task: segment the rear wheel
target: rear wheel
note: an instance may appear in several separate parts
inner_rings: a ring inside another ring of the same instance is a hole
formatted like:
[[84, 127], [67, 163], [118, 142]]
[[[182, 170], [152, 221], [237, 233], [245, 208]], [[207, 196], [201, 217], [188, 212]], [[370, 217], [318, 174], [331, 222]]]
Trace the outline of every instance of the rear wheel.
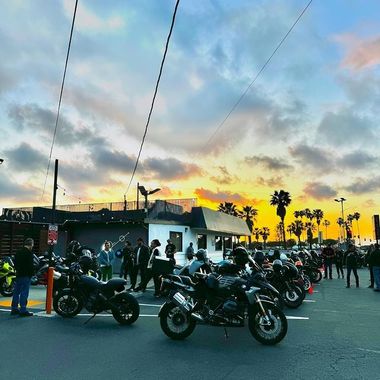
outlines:
[[290, 289], [284, 289], [281, 294], [283, 298], [285, 305], [290, 308], [297, 308], [302, 304], [303, 300], [303, 295], [301, 290], [298, 286], [290, 285]]
[[132, 295], [125, 293], [119, 295], [115, 301], [116, 307], [112, 311], [113, 316], [117, 322], [123, 325], [129, 325], [133, 323], [138, 319], [140, 310], [139, 305], [136, 299]]
[[249, 315], [249, 329], [252, 335], [256, 340], [265, 345], [273, 345], [278, 343], [287, 335], [287, 321], [285, 315], [279, 308], [274, 305], [266, 303], [262, 303], [265, 312], [264, 316], [259, 306], [253, 308]]
[[308, 276], [306, 275], [303, 276], [304, 283], [304, 287], [305, 291], [307, 291], [311, 288], [312, 284]]
[[316, 270], [311, 271], [310, 275], [310, 279], [312, 283], [316, 283], [320, 282], [322, 278], [322, 274], [321, 271], [320, 271], [316, 269]]
[[9, 297], [13, 296], [14, 286], [14, 279], [13, 277], [9, 283], [8, 283], [5, 278], [1, 281], [0, 286], [0, 294], [4, 296], [5, 297]]
[[167, 336], [175, 340], [180, 340], [184, 339], [190, 335], [194, 331], [196, 324], [194, 320], [191, 317], [190, 313], [186, 313], [173, 303], [167, 303], [161, 311], [160, 316], [160, 324], [163, 331]]
[[82, 310], [83, 306], [83, 302], [82, 298], [77, 295], [69, 289], [63, 289], [56, 294], [53, 299], [53, 307], [56, 313], [65, 318], [70, 318], [76, 316]]

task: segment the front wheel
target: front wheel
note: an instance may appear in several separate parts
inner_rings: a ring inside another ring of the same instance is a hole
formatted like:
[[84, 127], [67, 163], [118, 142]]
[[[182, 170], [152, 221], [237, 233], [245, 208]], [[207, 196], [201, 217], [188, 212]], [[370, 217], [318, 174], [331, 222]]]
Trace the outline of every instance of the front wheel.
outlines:
[[302, 304], [303, 300], [303, 295], [302, 291], [298, 286], [290, 285], [290, 289], [284, 289], [281, 294], [283, 298], [285, 305], [290, 308], [297, 308]]
[[310, 279], [312, 283], [316, 283], [320, 282], [322, 278], [322, 274], [320, 270], [316, 269], [317, 270], [312, 270], [310, 274]]
[[53, 299], [53, 307], [56, 313], [65, 318], [70, 318], [76, 316], [82, 310], [83, 306], [83, 302], [82, 298], [69, 289], [63, 289], [56, 294]]
[[196, 324], [194, 320], [191, 317], [190, 313], [186, 313], [173, 303], [166, 303], [162, 309], [159, 315], [160, 319], [160, 324], [163, 331], [166, 335], [172, 339], [176, 340], [180, 340], [184, 339], [190, 335], [194, 331]]
[[262, 302], [265, 313], [265, 316], [257, 303], [249, 315], [249, 329], [252, 335], [256, 340], [265, 345], [274, 345], [280, 342], [286, 335], [288, 326], [286, 318], [284, 314], [277, 306]]
[[119, 294], [114, 302], [114, 304], [117, 306], [112, 309], [112, 314], [116, 321], [123, 325], [129, 325], [133, 323], [138, 319], [140, 310], [139, 305], [136, 299], [132, 295], [125, 293]]
[[0, 294], [4, 296], [5, 297], [9, 297], [13, 296], [14, 286], [14, 278], [12, 278], [9, 284], [5, 278], [4, 279], [0, 284]]

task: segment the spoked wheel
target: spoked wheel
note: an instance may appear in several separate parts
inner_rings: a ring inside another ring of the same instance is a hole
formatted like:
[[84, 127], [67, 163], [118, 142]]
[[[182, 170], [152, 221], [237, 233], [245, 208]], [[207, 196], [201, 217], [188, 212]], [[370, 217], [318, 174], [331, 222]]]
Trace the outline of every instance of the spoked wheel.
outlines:
[[117, 322], [123, 325], [129, 325], [133, 323], [138, 319], [140, 310], [139, 305], [136, 299], [132, 295], [125, 293], [120, 294], [115, 302], [116, 306], [112, 311], [113, 316]]
[[256, 340], [265, 345], [273, 345], [278, 343], [286, 336], [288, 327], [286, 318], [283, 312], [279, 308], [274, 305], [270, 304], [262, 303], [263, 307], [265, 311], [265, 315], [263, 315], [261, 309], [256, 306], [249, 316], [249, 329], [252, 335]]
[[313, 270], [310, 274], [310, 279], [312, 283], [317, 283], [321, 281], [322, 277], [322, 275], [321, 271], [317, 270]]
[[295, 286], [291, 286], [290, 289], [285, 289], [282, 293], [282, 295], [285, 305], [290, 308], [298, 308], [302, 303], [304, 298], [302, 292], [300, 288]]
[[303, 277], [304, 283], [304, 287], [305, 291], [307, 291], [311, 288], [312, 284], [309, 277], [305, 275]]
[[7, 282], [5, 278], [0, 284], [0, 293], [5, 297], [9, 297], [13, 296], [14, 286], [14, 279], [15, 278], [11, 279], [10, 283]]
[[181, 310], [178, 306], [173, 303], [167, 303], [163, 308], [160, 313], [160, 324], [162, 329], [167, 336], [173, 339], [178, 340], [184, 339], [190, 335], [193, 331], [196, 325], [195, 321], [191, 317], [190, 313], [186, 313]]
[[69, 289], [65, 289], [60, 291], [54, 296], [53, 301], [53, 307], [56, 313], [65, 318], [69, 318], [73, 317], [79, 313], [82, 309], [83, 305], [83, 300]]

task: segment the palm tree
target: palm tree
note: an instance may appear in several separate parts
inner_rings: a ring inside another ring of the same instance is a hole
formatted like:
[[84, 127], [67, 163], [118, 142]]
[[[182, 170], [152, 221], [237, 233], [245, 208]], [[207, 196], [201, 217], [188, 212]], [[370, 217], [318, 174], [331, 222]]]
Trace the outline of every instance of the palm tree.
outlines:
[[257, 228], [254, 228], [252, 232], [255, 237], [257, 243], [258, 243], [260, 235], [261, 229], [256, 227]]
[[[251, 206], [244, 206], [241, 211], [238, 211], [238, 215], [245, 220], [249, 229], [251, 233], [252, 234], [254, 222], [256, 221], [256, 217], [259, 211]], [[249, 237], [249, 244], [251, 244], [251, 234]]]
[[339, 228], [341, 239], [344, 239], [344, 231], [342, 236], [342, 229], [345, 224], [344, 220], [342, 219], [344, 218], [339, 217], [337, 220], [337, 224], [338, 224], [340, 228]]
[[308, 220], [309, 219], [311, 222], [314, 217], [314, 215], [312, 211], [308, 208], [307, 207], [304, 211], [304, 214]]
[[353, 215], [353, 216], [357, 223], [358, 237], [359, 241], [359, 245], [361, 245], [360, 233], [358, 220], [359, 220], [361, 215], [360, 214], [359, 212], [355, 212]]
[[280, 217], [282, 225], [282, 234], [284, 245], [285, 249], [286, 247], [286, 239], [285, 232], [284, 221], [286, 214], [286, 208], [291, 202], [291, 197], [289, 193], [289, 192], [282, 190], [278, 191], [275, 191], [273, 195], [271, 197], [270, 204], [277, 207], [276, 214]]
[[326, 232], [326, 236], [325, 238], [327, 241], [327, 230], [329, 225], [331, 224], [330, 221], [325, 219], [323, 222], [323, 224], [325, 228]]
[[324, 216], [324, 214], [322, 210], [320, 209], [314, 209], [313, 212], [314, 217], [316, 220], [318, 231], [318, 241], [319, 243], [319, 239], [320, 225], [322, 220]]
[[291, 224], [287, 226], [286, 232], [290, 233], [289, 234], [289, 238], [291, 239], [292, 238], [293, 230]]
[[268, 236], [269, 238], [270, 233], [270, 229], [267, 227], [262, 227], [260, 234], [262, 236], [264, 244], [264, 250], [266, 247], [266, 243]]
[[302, 221], [300, 220], [294, 220], [296, 221], [292, 222], [290, 226], [294, 235], [296, 235], [298, 239], [298, 244], [300, 247], [301, 243], [301, 236], [304, 229], [304, 225]]
[[236, 216], [238, 216], [238, 212], [237, 207], [234, 203], [230, 202], [223, 202], [225, 203], [220, 203], [218, 207], [218, 211], [231, 215]]
[[279, 243], [282, 239], [283, 241], [283, 232], [284, 228], [283, 227], [283, 223], [281, 222], [276, 225], [276, 234], [277, 240]]
[[307, 232], [307, 236], [310, 247], [311, 250], [312, 248], [313, 233], [315, 230], [315, 224], [310, 221], [305, 223], [305, 228]]
[[294, 211], [293, 216], [294, 214], [294, 217], [298, 219], [299, 218], [301, 218], [302, 221], [302, 219], [305, 215], [305, 211], [304, 210], [300, 210], [298, 211]]

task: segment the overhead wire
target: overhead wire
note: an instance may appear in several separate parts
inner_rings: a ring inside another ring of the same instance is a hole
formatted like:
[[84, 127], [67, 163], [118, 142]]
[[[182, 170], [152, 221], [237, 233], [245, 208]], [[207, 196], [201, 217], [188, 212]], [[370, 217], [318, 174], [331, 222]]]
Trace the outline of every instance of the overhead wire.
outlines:
[[313, 0], [310, 0], [287, 32], [281, 40], [267, 60], [265, 62], [254, 78], [249, 85], [238, 99], [214, 132], [207, 141], [204, 147], [205, 149], [220, 130], [228, 119], [238, 106], [251, 88], [254, 84], [258, 78], [268, 65], [276, 53], [285, 41], [296, 25], [307, 10], [311, 4]]
[[74, 27], [76, 15], [77, 10], [78, 0], [76, 0], [75, 5], [72, 21], [69, 41], [68, 46], [65, 63], [63, 76], [61, 86], [57, 112], [53, 137], [50, 150], [49, 157], [46, 174], [41, 199], [40, 201], [42, 202], [45, 193], [47, 180], [50, 168], [51, 160], [57, 132], [61, 105], [64, 87], [67, 69], [70, 52]]
[[142, 139], [139, 150], [135, 165], [126, 191], [123, 196], [126, 196], [129, 190], [135, 175], [139, 162], [141, 154], [147, 133], [150, 121], [154, 106], [157, 93], [166, 57], [170, 40], [172, 33], [176, 17], [178, 7], [180, 0], [177, 0], [176, 3], [173, 14], [170, 28], [168, 36], [166, 40], [165, 49], [163, 57], [161, 63], [158, 78], [156, 82], [154, 93], [152, 100], [150, 109], [145, 127], [144, 133]]

